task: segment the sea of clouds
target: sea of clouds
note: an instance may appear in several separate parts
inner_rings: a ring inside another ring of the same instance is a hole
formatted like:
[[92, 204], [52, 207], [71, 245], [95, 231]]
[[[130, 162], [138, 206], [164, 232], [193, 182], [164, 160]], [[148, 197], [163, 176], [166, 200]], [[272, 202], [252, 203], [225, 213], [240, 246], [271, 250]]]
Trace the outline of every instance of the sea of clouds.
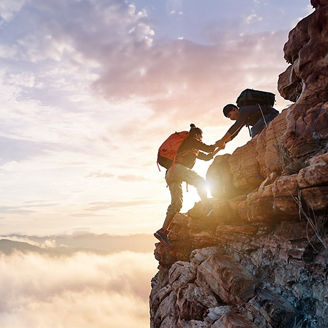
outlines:
[[69, 255], [53, 255], [31, 252], [23, 253], [15, 250], [12, 254], [0, 254], [0, 327], [5, 328], [66, 328], [103, 327], [138, 328], [149, 326], [149, 311], [148, 300], [150, 289], [150, 281], [156, 270], [156, 264], [151, 253], [136, 253], [127, 251], [108, 255], [93, 254], [82, 251]]

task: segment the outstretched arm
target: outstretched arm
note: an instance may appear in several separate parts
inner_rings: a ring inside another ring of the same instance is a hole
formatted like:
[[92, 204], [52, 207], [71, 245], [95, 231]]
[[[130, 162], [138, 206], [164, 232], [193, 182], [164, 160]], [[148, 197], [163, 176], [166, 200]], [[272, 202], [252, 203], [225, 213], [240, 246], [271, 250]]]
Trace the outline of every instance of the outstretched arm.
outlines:
[[208, 161], [212, 159], [213, 159], [213, 153], [215, 152], [213, 152], [206, 154], [202, 152], [199, 152], [197, 156], [197, 158], [201, 160]]
[[226, 133], [221, 139], [217, 141], [215, 145], [218, 147], [229, 142], [238, 134], [241, 129], [245, 124], [245, 121], [247, 112], [245, 111], [243, 111], [243, 112], [239, 114], [239, 116], [237, 120], [229, 129]]
[[222, 149], [226, 148], [225, 147], [225, 144], [230, 141], [232, 140], [232, 134], [228, 131], [222, 138], [215, 143], [216, 147], [218, 147]]

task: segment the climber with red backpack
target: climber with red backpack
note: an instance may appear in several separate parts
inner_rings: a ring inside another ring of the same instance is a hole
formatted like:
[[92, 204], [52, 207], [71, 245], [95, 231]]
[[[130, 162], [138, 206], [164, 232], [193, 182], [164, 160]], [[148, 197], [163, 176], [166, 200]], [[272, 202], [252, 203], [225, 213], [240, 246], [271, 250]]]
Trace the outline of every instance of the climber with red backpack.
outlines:
[[207, 145], [202, 142], [202, 130], [193, 124], [190, 124], [190, 131], [175, 132], [166, 139], [159, 149], [157, 163], [167, 169], [165, 176], [166, 181], [170, 191], [171, 197], [171, 202], [168, 207], [165, 220], [162, 228], [155, 232], [154, 236], [167, 246], [171, 246], [167, 238], [168, 228], [175, 214], [179, 212], [182, 207], [183, 200], [182, 183], [184, 181], [188, 184], [195, 186], [202, 201], [207, 202], [207, 193], [205, 185], [205, 180], [194, 171], [192, 169], [197, 159], [208, 161], [213, 158], [213, 153], [217, 147], [224, 148], [224, 144], [219, 142], [213, 145]]

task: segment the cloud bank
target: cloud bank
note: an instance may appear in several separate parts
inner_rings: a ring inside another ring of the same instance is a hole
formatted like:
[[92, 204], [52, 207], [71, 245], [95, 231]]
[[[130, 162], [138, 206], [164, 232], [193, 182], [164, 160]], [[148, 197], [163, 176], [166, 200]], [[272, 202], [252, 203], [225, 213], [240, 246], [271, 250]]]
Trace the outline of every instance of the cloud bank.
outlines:
[[140, 328], [149, 326], [148, 299], [150, 288], [150, 280], [155, 272], [155, 265], [152, 254], [140, 254], [128, 252], [106, 256], [91, 255], [82, 252], [70, 257], [49, 257], [45, 255], [16, 253], [9, 256], [0, 255], [0, 292], [2, 296], [0, 304], [0, 326], [6, 328], [25, 328], [30, 327], [65, 328], [78, 327], [117, 328], [115, 327], [129, 328], [133, 327]]

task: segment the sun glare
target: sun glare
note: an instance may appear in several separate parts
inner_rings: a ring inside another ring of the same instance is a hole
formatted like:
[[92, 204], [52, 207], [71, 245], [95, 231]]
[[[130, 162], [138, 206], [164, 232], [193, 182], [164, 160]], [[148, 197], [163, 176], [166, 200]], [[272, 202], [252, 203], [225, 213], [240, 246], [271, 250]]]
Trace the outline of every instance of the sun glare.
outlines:
[[[184, 198], [182, 212], [185, 212], [192, 208], [196, 202], [200, 201], [200, 197], [198, 195], [196, 188], [193, 186], [188, 185], [188, 193], [185, 186], [185, 184], [183, 184], [183, 196]], [[201, 176], [205, 179], [206, 177], [206, 173], [212, 161], [208, 162], [198, 160], [195, 165], [193, 169], [194, 170]], [[210, 191], [210, 187], [208, 183], [206, 183], [207, 195], [209, 197], [211, 197]]]

